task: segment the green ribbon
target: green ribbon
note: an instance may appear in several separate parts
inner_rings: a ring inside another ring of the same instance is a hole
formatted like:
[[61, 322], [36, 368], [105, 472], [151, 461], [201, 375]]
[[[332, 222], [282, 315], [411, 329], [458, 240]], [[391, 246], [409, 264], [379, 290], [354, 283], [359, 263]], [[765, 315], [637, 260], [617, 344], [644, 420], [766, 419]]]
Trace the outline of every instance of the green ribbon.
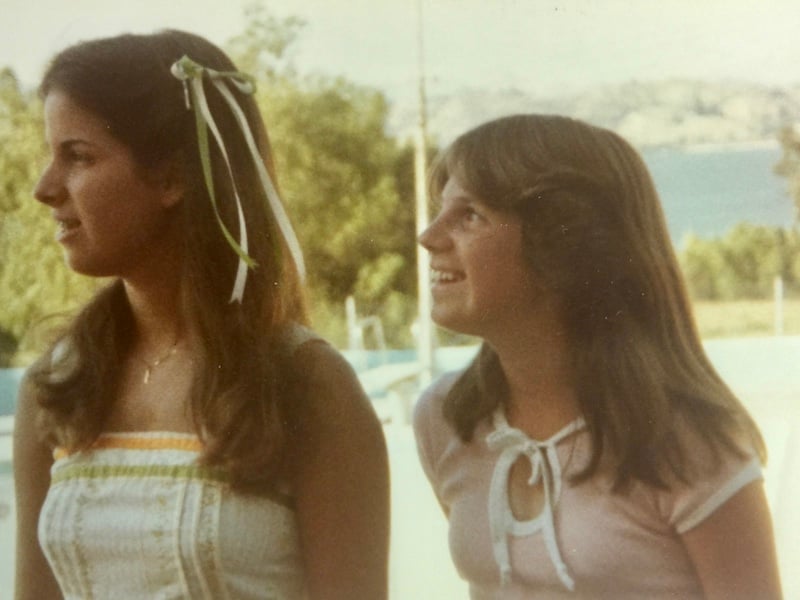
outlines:
[[[248, 270], [257, 266], [256, 261], [249, 256], [246, 221], [229, 158], [222, 138], [206, 100], [203, 79], [204, 73], [228, 104], [243, 134], [269, 203], [272, 213], [285, 240], [301, 277], [305, 275], [303, 258], [298, 240], [259, 152], [245, 115], [225, 82], [235, 85], [242, 93], [253, 94], [255, 90], [254, 80], [249, 75], [236, 71], [219, 71], [201, 66], [185, 55], [171, 66], [171, 73], [183, 83], [187, 109], [194, 109], [200, 158], [205, 182], [217, 221], [226, 240], [239, 257], [237, 272], [230, 301], [242, 301]], [[239, 222], [239, 241], [235, 239], [224, 223], [219, 212], [214, 189], [208, 135], [210, 129], [225, 162], [232, 184]]]

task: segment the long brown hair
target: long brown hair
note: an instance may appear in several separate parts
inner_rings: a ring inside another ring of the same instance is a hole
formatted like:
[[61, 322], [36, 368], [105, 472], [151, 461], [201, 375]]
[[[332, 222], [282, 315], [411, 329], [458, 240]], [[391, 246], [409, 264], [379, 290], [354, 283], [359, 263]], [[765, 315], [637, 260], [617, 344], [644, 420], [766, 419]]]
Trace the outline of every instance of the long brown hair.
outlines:
[[[81, 43], [64, 50], [51, 61], [40, 87], [42, 97], [56, 89], [107, 123], [110, 133], [127, 146], [144, 172], [172, 160], [180, 168], [187, 190], [180, 209], [182, 240], [181, 311], [200, 334], [200, 362], [191, 391], [191, 408], [196, 429], [205, 442], [204, 461], [227, 468], [235, 484], [258, 487], [272, 480], [281, 466], [297, 408], [295, 377], [284, 344], [286, 329], [307, 322], [306, 304], [299, 275], [269, 207], [244, 139], [233, 115], [212, 85], [204, 82], [210, 109], [225, 140], [247, 221], [250, 255], [259, 264], [248, 279], [242, 303], [229, 303], [238, 257], [225, 240], [218, 225], [203, 178], [193, 113], [186, 108], [182, 84], [170, 72], [171, 65], [185, 54], [203, 66], [226, 72], [237, 68], [220, 49], [197, 35], [170, 30], [150, 35], [124, 35]], [[101, 432], [118, 385], [117, 376], [133, 342], [133, 316], [121, 281], [116, 281], [96, 295], [49, 350], [30, 368], [27, 381], [43, 410], [45, 431], [52, 443], [74, 450], [89, 447]], [[234, 235], [239, 231], [232, 186], [219, 150], [214, 145], [211, 156], [216, 198], [223, 222]], [[267, 169], [276, 180], [267, 131], [253, 97], [231, 89], [244, 112]]]
[[[616, 489], [636, 479], [661, 487], [673, 475], [685, 481], [691, 474], [678, 431], [687, 425], [707, 442], [714, 458], [724, 451], [742, 454], [742, 445], [752, 446], [763, 461], [766, 457], [765, 445], [751, 417], [717, 373], [703, 350], [656, 190], [641, 156], [623, 139], [612, 132], [569, 118], [550, 115], [517, 115], [488, 122], [462, 135], [439, 157], [431, 172], [431, 193], [438, 196], [451, 175], [490, 207], [515, 213], [522, 220], [524, 257], [536, 280], [559, 297], [572, 351], [579, 403], [592, 439], [593, 457], [577, 481], [593, 475], [605, 455], [614, 459]], [[485, 342], [477, 356], [451, 390], [444, 404], [445, 416], [465, 442], [471, 439], [476, 424], [491, 415], [506, 395], [505, 380], [495, 351]]]

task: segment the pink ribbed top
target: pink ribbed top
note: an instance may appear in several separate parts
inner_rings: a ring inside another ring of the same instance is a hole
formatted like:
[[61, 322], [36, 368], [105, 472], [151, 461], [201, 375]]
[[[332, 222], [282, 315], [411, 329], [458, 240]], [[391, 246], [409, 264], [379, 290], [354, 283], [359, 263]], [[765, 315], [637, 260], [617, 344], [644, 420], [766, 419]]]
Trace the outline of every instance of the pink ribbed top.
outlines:
[[[762, 477], [758, 459], [728, 457], [714, 469], [700, 442], [687, 434], [686, 443], [697, 464], [709, 474], [690, 485], [675, 483], [670, 490], [660, 490], [636, 481], [626, 493], [612, 494], [612, 471], [605, 463], [591, 480], [574, 486], [568, 479], [586, 465], [590, 455], [590, 436], [579, 419], [547, 440], [534, 440], [508, 424], [501, 410], [492, 421], [479, 424], [470, 443], [463, 443], [443, 418], [442, 402], [458, 373], [445, 375], [425, 392], [415, 408], [414, 423], [421, 463], [441, 504], [449, 513], [449, 541], [452, 558], [460, 575], [468, 581], [472, 599], [538, 599], [647, 600], [702, 599], [701, 587], [680, 535], [703, 521], [745, 485]], [[519, 458], [530, 461], [534, 485], [543, 482], [546, 500], [541, 514], [532, 520], [517, 521], [510, 508], [507, 489], [510, 466]]]

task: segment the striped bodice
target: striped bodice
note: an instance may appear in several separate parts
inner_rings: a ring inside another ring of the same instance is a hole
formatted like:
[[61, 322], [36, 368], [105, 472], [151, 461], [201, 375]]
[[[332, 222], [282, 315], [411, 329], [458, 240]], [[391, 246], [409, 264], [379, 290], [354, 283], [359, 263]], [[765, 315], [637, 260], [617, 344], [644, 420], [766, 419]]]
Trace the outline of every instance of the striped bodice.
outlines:
[[288, 496], [263, 497], [239, 494], [228, 489], [224, 472], [196, 463], [201, 446], [198, 437], [184, 433], [104, 433], [90, 450], [69, 455], [57, 452], [49, 491], [39, 521], [39, 539], [66, 599], [115, 598], [169, 599], [186, 598], [233, 599], [304, 598], [303, 577], [295, 515]]

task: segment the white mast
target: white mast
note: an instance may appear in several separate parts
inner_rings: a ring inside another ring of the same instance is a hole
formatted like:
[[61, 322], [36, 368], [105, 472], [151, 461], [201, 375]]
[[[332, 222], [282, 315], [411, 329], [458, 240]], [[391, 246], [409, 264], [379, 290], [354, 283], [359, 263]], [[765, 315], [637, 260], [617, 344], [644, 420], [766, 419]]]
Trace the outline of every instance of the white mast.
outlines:
[[[422, 0], [417, 0], [417, 40], [418, 62], [418, 121], [414, 141], [416, 209], [416, 232], [418, 237], [428, 226], [429, 222], [427, 188], [427, 165], [426, 154], [427, 132], [424, 55], [423, 17]], [[434, 367], [433, 360], [434, 336], [431, 318], [430, 271], [429, 258], [426, 250], [417, 244], [418, 298], [418, 307], [417, 350], [420, 369], [419, 381], [421, 386], [425, 386], [431, 381]]]

